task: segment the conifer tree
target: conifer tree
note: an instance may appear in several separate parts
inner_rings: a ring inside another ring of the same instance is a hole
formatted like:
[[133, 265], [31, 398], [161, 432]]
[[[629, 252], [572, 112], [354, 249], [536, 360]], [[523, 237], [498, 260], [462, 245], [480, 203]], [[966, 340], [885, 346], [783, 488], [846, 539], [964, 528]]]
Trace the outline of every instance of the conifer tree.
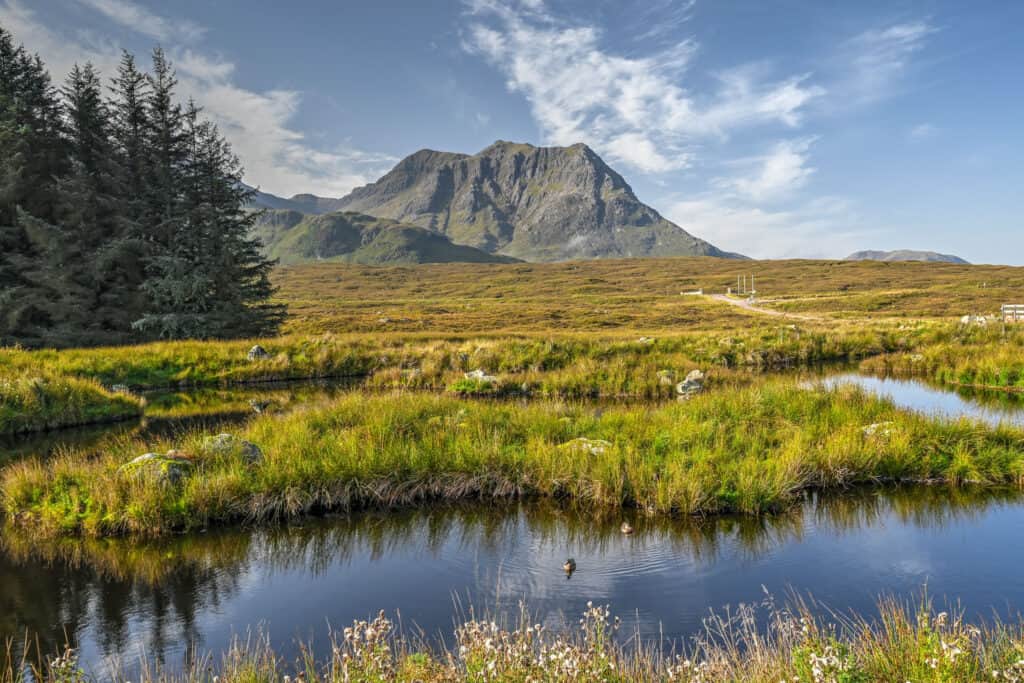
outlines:
[[[55, 179], [65, 172], [65, 151], [61, 133], [61, 122], [59, 101], [41, 60], [15, 45], [12, 36], [0, 26], [0, 342], [40, 343], [51, 323], [46, 309], [57, 295], [37, 272], [43, 260], [38, 240], [29, 239], [29, 228], [52, 225], [55, 215], [57, 192]], [[43, 233], [33, 232], [39, 238]]]

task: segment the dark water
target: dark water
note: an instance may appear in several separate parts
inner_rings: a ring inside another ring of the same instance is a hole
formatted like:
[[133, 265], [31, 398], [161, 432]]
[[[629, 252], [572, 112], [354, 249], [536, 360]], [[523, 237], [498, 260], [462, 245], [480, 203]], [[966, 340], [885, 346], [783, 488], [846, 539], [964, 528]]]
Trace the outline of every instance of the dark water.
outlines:
[[[636, 534], [624, 537], [618, 530], [620, 517], [597, 523], [592, 516], [541, 506], [450, 508], [359, 515], [310, 522], [300, 527], [198, 535], [143, 545], [122, 541], [68, 541], [36, 548], [29, 540], [8, 536], [0, 560], [0, 638], [17, 638], [27, 630], [38, 634], [45, 649], [60, 646], [68, 633], [93, 671], [102, 671], [108, 657], [134, 662], [142, 651], [172, 667], [183, 665], [189, 645], [217, 652], [250, 626], [262, 626], [285, 657], [297, 657], [296, 639], [326, 643], [328, 623], [338, 627], [381, 610], [400, 610], [405, 629], [450, 637], [457, 604], [513, 615], [523, 599], [537, 620], [555, 624], [576, 618], [589, 600], [606, 604], [646, 638], [681, 639], [696, 633], [709, 610], [764, 599], [762, 586], [782, 600], [792, 590], [834, 607], [871, 615], [877, 596], [888, 594], [912, 600], [925, 588], [939, 600], [960, 601], [970, 617], [1014, 616], [1024, 605], [1024, 545], [1016, 542], [1024, 525], [1024, 499], [1015, 494], [924, 487], [808, 500], [792, 513], [756, 519], [725, 518], [699, 523], [687, 520], [635, 520]], [[560, 567], [568, 555], [577, 559], [578, 571], [568, 580]]]
[[1024, 396], [1010, 392], [961, 389], [956, 391], [915, 380], [883, 378], [847, 373], [825, 378], [822, 382], [826, 387], [841, 384], [853, 384], [861, 387], [872, 393], [888, 397], [899, 406], [927, 414], [950, 419], [965, 417], [981, 421], [994, 426], [1002, 424], [1007, 425], [1024, 426]]

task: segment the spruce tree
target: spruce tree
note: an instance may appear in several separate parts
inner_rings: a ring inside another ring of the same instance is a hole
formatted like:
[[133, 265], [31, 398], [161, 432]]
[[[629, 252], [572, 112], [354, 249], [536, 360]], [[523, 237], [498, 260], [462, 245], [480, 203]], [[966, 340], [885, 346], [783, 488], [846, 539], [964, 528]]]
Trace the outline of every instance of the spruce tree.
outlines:
[[[152, 93], [149, 113], [154, 186], [164, 183], [175, 191], [173, 201], [150, 206], [158, 220], [145, 290], [150, 298], [151, 309], [136, 322], [136, 329], [161, 338], [197, 338], [259, 336], [276, 332], [284, 315], [283, 307], [266, 303], [274, 291], [268, 276], [274, 264], [261, 255], [259, 242], [249, 237], [255, 217], [244, 209], [251, 196], [241, 183], [242, 169], [226, 141], [211, 123], [201, 120], [198, 108], [192, 102], [184, 112], [173, 103], [174, 76], [161, 51], [154, 54], [154, 74], [149, 78]], [[169, 197], [163, 192], [156, 197], [165, 202]]]
[[65, 147], [61, 134], [61, 121], [59, 100], [40, 59], [14, 44], [13, 37], [0, 26], [0, 343], [40, 344], [52, 322], [47, 309], [57, 294], [40, 273], [44, 250], [52, 245], [46, 240], [54, 235], [47, 229], [54, 223], [57, 200], [56, 178], [66, 171]]

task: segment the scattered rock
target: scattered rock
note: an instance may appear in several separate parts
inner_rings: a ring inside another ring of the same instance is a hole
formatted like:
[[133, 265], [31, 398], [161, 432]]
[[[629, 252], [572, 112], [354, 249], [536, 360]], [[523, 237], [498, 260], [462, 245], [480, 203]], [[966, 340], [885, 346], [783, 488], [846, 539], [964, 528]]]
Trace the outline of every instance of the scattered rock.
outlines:
[[966, 315], [961, 318], [960, 323], [965, 326], [972, 325], [980, 327], [984, 327], [991, 323], [998, 322], [999, 318], [995, 316], [971, 315]]
[[559, 447], [563, 450], [575, 453], [585, 453], [591, 455], [599, 455], [603, 454], [612, 447], [611, 443], [605, 440], [591, 439], [583, 437], [579, 437], [563, 444]]
[[124, 384], [115, 384], [110, 387], [110, 391], [115, 393], [130, 394], [131, 392], [130, 388]]
[[643, 336], [638, 339], [638, 343], [643, 344], [650, 344], [654, 343], [655, 339], [650, 337]]
[[223, 433], [205, 439], [202, 447], [205, 452], [212, 455], [228, 455], [237, 453], [250, 465], [260, 463], [264, 457], [262, 450], [257, 445], [228, 433]]
[[146, 453], [121, 466], [120, 471], [130, 476], [147, 479], [151, 479], [172, 485], [177, 485], [190, 475], [194, 470], [194, 463], [178, 451], [171, 450], [167, 455], [161, 455], [154, 453]]
[[248, 351], [247, 358], [250, 361], [262, 360], [270, 357], [270, 355], [264, 348], [259, 345], [255, 345]]
[[703, 391], [705, 376], [701, 370], [697, 369], [690, 372], [683, 381], [676, 385], [676, 391], [680, 398], [689, 398]]
[[879, 423], [875, 423], [867, 426], [862, 429], [863, 434], [868, 437], [872, 437], [876, 436], [887, 437], [891, 435], [892, 431], [892, 422], [883, 422]]
[[495, 376], [489, 375], [483, 370], [479, 369], [464, 373], [464, 378], [475, 380], [486, 383], [497, 383], [499, 379]]
[[273, 405], [273, 401], [266, 399], [258, 399], [254, 398], [249, 400], [249, 404], [253, 411], [258, 414], [261, 414], [265, 412]]

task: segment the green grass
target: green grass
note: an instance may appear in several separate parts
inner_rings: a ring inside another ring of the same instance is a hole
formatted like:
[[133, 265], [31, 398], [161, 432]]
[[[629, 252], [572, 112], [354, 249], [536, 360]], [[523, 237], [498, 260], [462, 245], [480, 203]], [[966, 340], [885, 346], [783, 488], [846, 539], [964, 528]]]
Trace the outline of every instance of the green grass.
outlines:
[[[97, 458], [71, 453], [47, 462], [31, 460], [11, 464], [0, 473], [0, 494], [11, 521], [30, 524], [40, 535], [160, 534], [240, 521], [257, 522], [294, 517], [325, 509], [407, 505], [431, 500], [556, 499], [600, 511], [635, 507], [653, 514], [759, 513], [784, 507], [807, 488], [838, 488], [862, 482], [917, 481], [1019, 485], [1024, 477], [1024, 432], [961, 421], [949, 423], [902, 411], [887, 402], [848, 387], [809, 390], [784, 381], [713, 392], [681, 404], [600, 408], [555, 402], [538, 402], [525, 405], [418, 394], [348, 395], [328, 405], [257, 418], [241, 434], [267, 454], [261, 463], [249, 465], [239, 452], [206, 452], [199, 434], [176, 444], [115, 444]], [[175, 484], [125, 473], [120, 466], [143, 451], [181, 449], [192, 459], [195, 474]], [[611, 446], [594, 448], [577, 439], [609, 442]]]
[[872, 373], [925, 378], [940, 384], [952, 386], [1002, 390], [1017, 392], [1024, 391], [1024, 326], [1008, 326], [1005, 331], [996, 323], [985, 328], [969, 327], [960, 328], [946, 340], [937, 340], [916, 350], [884, 355], [864, 361], [861, 369]]
[[[265, 634], [258, 631], [236, 641], [216, 659], [209, 654], [190, 657], [183, 671], [173, 674], [156, 662], [143, 658], [137, 680], [147, 683], [211, 683], [220, 680], [254, 683], [275, 683], [291, 679], [319, 683], [386, 681], [432, 683], [500, 681], [516, 683], [601, 681], [609, 683], [683, 681], [688, 683], [805, 681], [811, 683], [935, 682], [1020, 681], [1024, 675], [1024, 630], [1020, 624], [973, 625], [956, 612], [938, 611], [926, 596], [914, 606], [882, 599], [875, 620], [856, 615], [822, 618], [820, 606], [797, 600], [791, 607], [776, 607], [771, 600], [757, 606], [741, 606], [730, 614], [709, 615], [702, 632], [675, 651], [632, 640], [636, 635], [621, 630], [609, 607], [589, 604], [576, 624], [555, 626], [536, 625], [525, 608], [511, 621], [470, 614], [458, 622], [453, 634], [433, 646], [421, 637], [410, 638], [382, 611], [371, 621], [357, 621], [332, 636], [328, 656], [318, 658], [315, 648], [305, 646], [296, 661], [287, 661], [273, 651]], [[36, 664], [30, 646], [20, 656], [10, 652], [8, 660], [23, 663], [0, 671], [1, 683], [71, 683], [94, 679], [79, 665], [76, 652], [69, 648]], [[102, 666], [103, 679], [123, 680], [116, 663]]]
[[142, 415], [143, 403], [138, 397], [109, 391], [93, 380], [62, 376], [50, 372], [30, 373], [13, 373], [0, 373], [0, 434], [13, 434], [134, 418]]

